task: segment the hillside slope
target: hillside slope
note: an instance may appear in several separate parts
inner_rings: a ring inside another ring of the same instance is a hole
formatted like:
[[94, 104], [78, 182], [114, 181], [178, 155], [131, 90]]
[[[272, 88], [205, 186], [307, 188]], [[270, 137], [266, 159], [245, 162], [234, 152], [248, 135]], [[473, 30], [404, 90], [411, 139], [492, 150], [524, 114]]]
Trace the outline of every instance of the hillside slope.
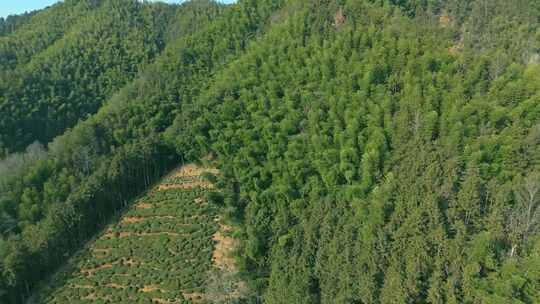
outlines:
[[[74, 251], [94, 233], [95, 229], [126, 201], [142, 191], [179, 161], [184, 155], [177, 155], [162, 141], [162, 133], [171, 123], [175, 115], [191, 105], [193, 100], [210, 82], [213, 73], [244, 51], [251, 40], [263, 32], [269, 18], [282, 4], [277, 1], [244, 1], [237, 5], [227, 7], [223, 14], [209, 22], [203, 23], [192, 32], [171, 42], [157, 59], [135, 81], [124, 88], [103, 106], [98, 113], [56, 139], [48, 146], [49, 150], [46, 156], [36, 161], [28, 161], [14, 169], [9, 169], [7, 175], [0, 175], [0, 214], [13, 225], [4, 230], [0, 239], [1, 272], [0, 279], [0, 292], [8, 303], [17, 303], [27, 297], [33, 286], [63, 262], [59, 257]], [[196, 20], [207, 18], [204, 7], [205, 1], [197, 1], [185, 5], [203, 8], [202, 12], [189, 15]]]
[[[539, 49], [534, 39], [540, 14], [533, 0], [501, 1], [242, 0], [225, 8], [213, 19], [201, 0], [187, 4], [203, 8], [190, 15], [199, 26], [168, 43], [153, 63], [105, 103], [97, 113], [51, 142], [46, 153], [29, 149], [23, 165], [0, 176], [0, 216], [9, 220], [0, 237], [0, 300], [20, 304], [41, 281], [48, 300], [63, 302], [96, 294], [108, 301], [105, 292], [123, 298], [137, 295], [148, 285], [157, 299], [170, 294], [175, 301], [197, 294], [200, 300], [218, 302], [230, 299], [200, 295], [221, 278], [208, 276], [205, 289], [200, 284], [209, 264], [208, 247], [202, 245], [201, 268], [192, 275], [197, 284], [181, 281], [185, 273], [179, 270], [161, 275], [146, 275], [132, 282], [115, 279], [114, 272], [135, 271], [122, 252], [109, 258], [90, 257], [90, 264], [76, 257], [51, 287], [42, 282], [111, 218], [111, 216], [178, 163], [210, 156], [221, 173], [212, 182], [221, 190], [209, 198], [223, 222], [236, 228], [239, 241], [236, 266], [255, 302], [276, 303], [513, 303], [540, 303], [540, 66], [534, 58]], [[125, 241], [135, 257], [146, 259], [146, 251], [130, 244], [130, 237], [139, 238], [143, 230], [165, 228], [159, 218], [147, 223], [113, 225], [119, 232], [110, 239], [99, 238], [93, 247]], [[165, 242], [151, 240], [154, 255], [168, 255]], [[86, 270], [105, 265], [102, 276], [89, 276]], [[176, 268], [176, 264], [166, 259], [162, 267]]]
[[182, 150], [187, 144], [183, 139], [201, 136], [193, 145], [216, 154], [229, 190], [229, 216], [243, 227], [242, 265], [256, 287], [261, 288], [267, 303], [535, 303], [540, 300], [538, 240], [540, 171], [539, 65], [527, 62], [500, 66], [497, 57], [464, 49], [462, 53], [453, 51], [453, 34], [434, 17], [431, 22], [415, 22], [394, 7], [362, 2], [313, 2], [299, 4], [283, 26], [276, 27], [250, 48], [249, 52], [216, 76], [214, 84], [196, 102], [204, 107], [192, 130], [186, 120], [178, 119], [169, 132], [169, 142]]
[[229, 280], [230, 290], [212, 290], [209, 285], [211, 274], [220, 272], [219, 267], [234, 248], [228, 237], [223, 237], [215, 207], [206, 200], [214, 186], [203, 179], [202, 175], [210, 173], [217, 174], [216, 170], [193, 165], [187, 165], [175, 170], [123, 212], [116, 222], [111, 225], [64, 266], [62, 270], [52, 278], [44, 290], [38, 293], [31, 303], [92, 303], [96, 301], [115, 303], [142, 303], [146, 300], [155, 303], [200, 303], [214, 298], [234, 296], [235, 285], [233, 277]]
[[[97, 112], [104, 102], [125, 85], [138, 76], [140, 71], [157, 57], [168, 42], [188, 34], [199, 24], [218, 14], [220, 9], [218, 4], [173, 6], [160, 3], [142, 3], [134, 0], [104, 1], [67, 1], [56, 5], [31, 17], [27, 24], [5, 37], [0, 37], [0, 58], [6, 60], [13, 57], [14, 64], [7, 63], [0, 67], [3, 71], [0, 75], [0, 130], [0, 150], [5, 149], [9, 152], [20, 151], [33, 142], [39, 141], [45, 144], [68, 129]], [[34, 53], [25, 52], [26, 47]], [[191, 16], [199, 12], [197, 17]]]
[[70, 28], [85, 16], [97, 8], [100, 2], [96, 1], [80, 1], [68, 0], [24, 17], [19, 17], [20, 20], [25, 20], [19, 26], [9, 26], [9, 19], [15, 20], [17, 18], [13, 16], [5, 20], [5, 26], [10, 27], [4, 29], [2, 37], [0, 37], [0, 66], [2, 73], [12, 70], [18, 66], [28, 63], [32, 57], [46, 49], [63, 37]]

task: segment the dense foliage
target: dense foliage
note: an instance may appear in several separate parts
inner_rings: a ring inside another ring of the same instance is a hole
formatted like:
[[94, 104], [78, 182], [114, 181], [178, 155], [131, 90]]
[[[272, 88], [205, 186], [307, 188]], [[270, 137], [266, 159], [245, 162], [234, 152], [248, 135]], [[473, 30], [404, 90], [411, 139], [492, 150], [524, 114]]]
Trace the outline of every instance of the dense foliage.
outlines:
[[0, 36], [3, 36], [8, 34], [14, 31], [24, 24], [26, 24], [37, 11], [33, 12], [29, 12], [19, 15], [11, 15], [4, 18], [5, 17], [0, 17]]
[[[68, 2], [59, 4], [53, 11], [46, 10], [36, 15], [37, 21], [30, 22], [24, 27], [0, 39], [0, 67], [7, 69], [14, 65], [14, 70], [5, 72], [0, 77], [0, 127], [3, 131], [0, 135], [0, 145], [9, 151], [20, 150], [36, 140], [48, 142], [68, 128], [72, 127], [81, 119], [95, 113], [106, 99], [136, 76], [141, 67], [151, 61], [164, 48], [167, 24], [174, 15], [175, 10], [163, 5], [142, 4], [136, 1], [92, 1], [92, 7], [81, 7], [85, 2]], [[34, 51], [33, 45], [49, 45], [39, 52]], [[55, 23], [58, 23], [58, 33], [54, 31]], [[55, 12], [54, 16], [41, 16]], [[30, 47], [33, 54], [27, 54]], [[48, 27], [50, 21], [53, 25]]]
[[[539, 65], [520, 65], [507, 54], [508, 65], [499, 66], [497, 57], [472, 54], [474, 45], [462, 52], [454, 49], [454, 29], [447, 29], [435, 18], [425, 24], [412, 23], [393, 8], [351, 1], [344, 4], [308, 2], [285, 24], [275, 27], [245, 55], [217, 76], [214, 84], [198, 101], [207, 108], [196, 122], [195, 134], [206, 134], [198, 142], [207, 150], [217, 154], [231, 188], [239, 197], [231, 200], [229, 213], [244, 226], [243, 266], [264, 291], [267, 303], [524, 303], [534, 303], [540, 300], [538, 240], [540, 171]], [[175, 132], [182, 137], [184, 126], [177, 120]], [[184, 144], [173, 136], [172, 142]]]
[[[168, 13], [168, 7], [125, 1], [126, 7], [138, 7], [125, 15], [161, 27], [137, 34], [166, 42], [142, 55], [131, 57], [137, 66], [129, 77], [123, 75], [112, 84], [91, 110], [79, 112], [71, 123], [95, 111], [115, 90], [119, 90], [95, 114], [49, 144], [46, 153], [35, 143], [23, 153], [12, 154], [0, 166], [6, 174], [0, 176], [0, 216], [7, 224], [0, 225], [0, 295], [10, 303], [21, 301], [38, 281], [61, 264], [61, 257], [74, 251], [132, 197], [180, 160], [214, 155], [222, 173], [219, 182], [223, 189], [224, 214], [242, 230], [238, 261], [251, 288], [259, 292], [267, 303], [538, 303], [540, 299], [540, 47], [538, 43], [540, 7], [535, 1], [468, 1], [246, 0], [224, 7], [200, 0], [177, 7], [178, 14]], [[24, 56], [0, 77], [13, 77], [4, 86], [21, 95], [27, 90], [53, 98], [49, 86], [27, 86], [23, 72], [31, 67], [48, 81], [51, 71]], [[21, 150], [35, 139], [48, 140], [70, 126], [60, 124], [58, 130], [42, 138], [33, 134], [8, 150]], [[145, 21], [146, 9], [171, 17], [167, 24]], [[65, 5], [106, 5], [108, 1], [67, 1]], [[27, 24], [46, 13], [64, 7], [59, 5], [39, 13], [23, 23]], [[54, 45], [73, 42], [64, 35]], [[25, 28], [24, 24], [0, 40], [10, 37]], [[81, 40], [92, 36], [78, 31]], [[44, 123], [51, 123], [50, 119], [37, 114]], [[110, 46], [97, 44], [94, 50]], [[130, 35], [138, 32], [127, 26]]]
[[[3, 23], [4, 28], [2, 37], [0, 39], [0, 65], [2, 73], [13, 69], [20, 65], [26, 64], [31, 60], [33, 56], [43, 51], [53, 44], [59, 39], [79, 20], [97, 6], [97, 1], [76, 1], [70, 0], [61, 4], [57, 4], [48, 9], [35, 12], [28, 16], [19, 17], [11, 16], [5, 19]], [[15, 20], [21, 20], [20, 24], [16, 23]], [[16, 31], [17, 35], [13, 35]]]
[[[1, 192], [0, 211], [15, 224], [0, 241], [1, 272], [0, 288], [6, 301], [17, 303], [27, 297], [34, 284], [62, 262], [61, 257], [72, 252], [104, 223], [114, 211], [122, 207], [128, 199], [141, 191], [179, 159], [161, 139], [161, 134], [185, 104], [189, 104], [209, 83], [215, 69], [223, 66], [244, 50], [249, 40], [262, 31], [267, 19], [279, 7], [280, 2], [270, 1], [247, 1], [238, 6], [229, 7], [221, 13], [212, 2], [199, 1], [183, 5], [187, 19], [173, 23], [184, 26], [186, 35], [171, 42], [155, 62], [142, 73], [138, 79], [121, 90], [96, 114], [50, 144], [47, 158], [36, 163], [11, 170], [20, 174], [1, 175], [3, 188]], [[169, 37], [176, 35], [177, 29], [170, 29]]]

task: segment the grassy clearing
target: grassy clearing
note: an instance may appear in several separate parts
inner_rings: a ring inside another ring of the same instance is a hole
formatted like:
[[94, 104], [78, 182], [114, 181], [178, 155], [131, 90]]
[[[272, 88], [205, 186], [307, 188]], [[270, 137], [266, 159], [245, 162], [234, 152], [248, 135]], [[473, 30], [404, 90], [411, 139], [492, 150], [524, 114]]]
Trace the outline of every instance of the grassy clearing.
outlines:
[[229, 228], [219, 223], [216, 208], [205, 201], [205, 193], [214, 186], [202, 178], [203, 172], [218, 173], [212, 169], [205, 170], [194, 165], [188, 165], [177, 170], [133, 204], [116, 223], [112, 224], [82, 251], [68, 262], [65, 268], [53, 277], [52, 282], [39, 293], [37, 303], [59, 304], [86, 303], [198, 303], [211, 301], [206, 289], [208, 274], [214, 271], [234, 270], [234, 262], [229, 255], [235, 243], [233, 239], [224, 235]]

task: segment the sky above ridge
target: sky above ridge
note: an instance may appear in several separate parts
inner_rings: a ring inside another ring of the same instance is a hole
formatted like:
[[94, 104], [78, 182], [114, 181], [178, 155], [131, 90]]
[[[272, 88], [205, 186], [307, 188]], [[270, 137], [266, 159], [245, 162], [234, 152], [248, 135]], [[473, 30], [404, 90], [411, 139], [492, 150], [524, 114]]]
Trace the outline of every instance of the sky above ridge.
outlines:
[[[60, 1], [56, 0], [0, 0], [0, 17], [6, 17], [9, 15], [21, 14], [25, 12], [44, 8]], [[164, 0], [161, 2], [174, 3], [180, 3], [186, 0]], [[219, 2], [228, 3], [232, 3], [236, 0], [223, 0]]]

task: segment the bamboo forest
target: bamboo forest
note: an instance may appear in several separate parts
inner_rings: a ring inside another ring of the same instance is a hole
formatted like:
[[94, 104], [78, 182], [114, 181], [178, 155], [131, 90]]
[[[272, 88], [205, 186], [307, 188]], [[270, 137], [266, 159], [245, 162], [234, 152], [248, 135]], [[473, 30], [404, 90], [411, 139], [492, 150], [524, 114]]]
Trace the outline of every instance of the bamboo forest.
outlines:
[[221, 1], [63, 0], [42, 9], [0, 18], [0, 304], [172, 303], [317, 304], [540, 304], [540, 0], [239, 0], [229, 4]]

